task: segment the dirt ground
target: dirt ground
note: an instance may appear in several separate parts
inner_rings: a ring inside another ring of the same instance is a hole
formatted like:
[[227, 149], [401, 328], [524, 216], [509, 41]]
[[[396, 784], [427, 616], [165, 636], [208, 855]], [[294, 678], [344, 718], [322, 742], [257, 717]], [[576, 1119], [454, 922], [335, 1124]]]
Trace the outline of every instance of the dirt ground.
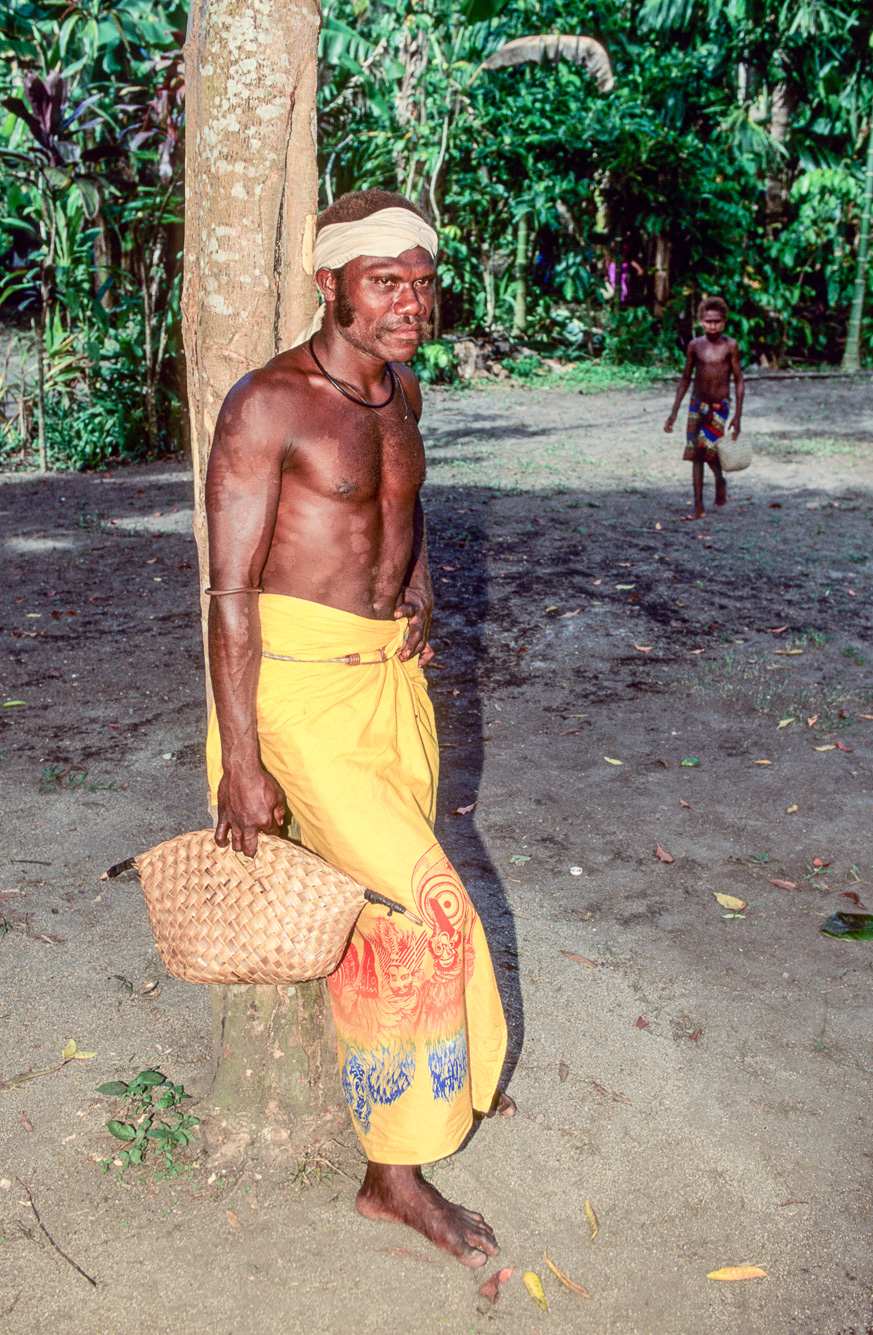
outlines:
[[[216, 1173], [195, 1155], [177, 1178], [99, 1167], [114, 1146], [103, 1125], [113, 1106], [94, 1087], [153, 1065], [197, 1095], [209, 1060], [208, 995], [162, 971], [136, 882], [100, 882], [106, 866], [180, 831], [205, 825], [203, 683], [189, 477], [182, 465], [159, 464], [94, 475], [4, 476], [0, 776], [5, 821], [0, 832], [0, 1081], [57, 1064], [68, 1039], [93, 1056], [0, 1091], [0, 1318], [8, 1334], [184, 1330], [193, 1335], [270, 1335], [274, 1332], [663, 1335], [871, 1335], [873, 1326], [870, 1220], [871, 943], [834, 940], [819, 930], [833, 909], [873, 900], [871, 547], [873, 411], [845, 380], [749, 383], [746, 424], [757, 450], [752, 469], [731, 479], [728, 508], [686, 524], [691, 469], [663, 430], [671, 387], [610, 393], [498, 388], [427, 393], [428, 511], [438, 607], [430, 678], [444, 745], [438, 832], [485, 920], [510, 1022], [515, 1119], [486, 1122], [460, 1154], [433, 1169], [437, 1187], [485, 1213], [501, 1241], [500, 1265], [518, 1267], [493, 1308], [476, 1290], [496, 1265], [474, 1275], [401, 1228], [364, 1222], [352, 1208], [361, 1163], [348, 1130], [332, 1171], [308, 1163]], [[719, 1284], [707, 1272], [732, 1264], [760, 1264], [767, 1278]], [[97, 1284], [74, 1271], [39, 1231], [23, 1182], [53, 1239]], [[549, 1308], [541, 1312], [521, 1283], [524, 1270], [541, 1275]], [[591, 1298], [564, 1291], [543, 1262], [543, 1249]], [[729, 913], [713, 895], [737, 895], [748, 908]], [[592, 1244], [585, 1200], [600, 1222]]]

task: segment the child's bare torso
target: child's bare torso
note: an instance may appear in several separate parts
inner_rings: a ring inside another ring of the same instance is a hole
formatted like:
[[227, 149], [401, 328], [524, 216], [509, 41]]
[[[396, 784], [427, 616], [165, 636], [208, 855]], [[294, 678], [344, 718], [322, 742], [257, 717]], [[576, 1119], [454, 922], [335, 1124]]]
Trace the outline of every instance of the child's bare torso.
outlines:
[[723, 335], [714, 340], [706, 336], [694, 339], [688, 348], [694, 364], [693, 398], [708, 403], [729, 399], [733, 363], [737, 348], [736, 341]]

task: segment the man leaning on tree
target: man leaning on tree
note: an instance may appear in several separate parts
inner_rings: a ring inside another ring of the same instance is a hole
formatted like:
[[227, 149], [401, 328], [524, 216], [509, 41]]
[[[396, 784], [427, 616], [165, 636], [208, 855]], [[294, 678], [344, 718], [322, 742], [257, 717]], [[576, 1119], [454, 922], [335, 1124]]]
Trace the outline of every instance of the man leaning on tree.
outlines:
[[289, 809], [298, 819], [304, 844], [366, 885], [411, 909], [423, 925], [399, 922], [378, 905], [364, 908], [340, 968], [329, 979], [343, 1089], [369, 1162], [356, 1207], [367, 1218], [399, 1220], [473, 1267], [498, 1252], [494, 1234], [482, 1215], [446, 1201], [421, 1175], [420, 1166], [455, 1152], [479, 1114], [514, 1114], [515, 1104], [497, 1088], [506, 1046], [505, 1022], [482, 925], [457, 874], [433, 836], [439, 748], [421, 660], [427, 646], [433, 604], [420, 493], [426, 468], [418, 422], [423, 402], [416, 378], [407, 367], [426, 334], [434, 299], [437, 235], [419, 210], [400, 195], [371, 190], [344, 195], [321, 214], [316, 227], [315, 274], [324, 305], [293, 347], [234, 385], [219, 414], [206, 480], [211, 596], [209, 638], [215, 706], [208, 742], [209, 779], [218, 808], [217, 842], [253, 856], [260, 832], [278, 832]]

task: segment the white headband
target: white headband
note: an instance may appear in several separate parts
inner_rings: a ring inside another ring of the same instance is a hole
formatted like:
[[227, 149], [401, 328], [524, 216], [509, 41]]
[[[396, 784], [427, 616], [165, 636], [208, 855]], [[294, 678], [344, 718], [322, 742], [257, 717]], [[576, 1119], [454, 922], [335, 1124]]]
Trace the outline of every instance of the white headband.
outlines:
[[[313, 272], [323, 268], [339, 269], [352, 260], [364, 256], [395, 258], [410, 249], [423, 246], [434, 259], [438, 249], [438, 235], [426, 221], [410, 210], [399, 206], [380, 210], [358, 221], [326, 225], [315, 237]], [[325, 308], [322, 304], [311, 321], [290, 346], [295, 347], [306, 341], [322, 326]]]

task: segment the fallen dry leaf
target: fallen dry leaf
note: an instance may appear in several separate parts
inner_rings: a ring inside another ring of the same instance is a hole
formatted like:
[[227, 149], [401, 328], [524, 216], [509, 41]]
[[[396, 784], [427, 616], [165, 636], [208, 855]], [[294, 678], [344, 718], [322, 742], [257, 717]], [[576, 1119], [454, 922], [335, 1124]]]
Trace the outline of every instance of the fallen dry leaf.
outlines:
[[822, 860], [818, 857], [814, 857], [812, 861], [812, 866], [816, 869], [821, 869], [830, 867], [831, 863], [830, 861], [826, 862]]
[[635, 588], [635, 584], [615, 584], [614, 586], [616, 590], [626, 591], [631, 590]]
[[786, 809], [786, 814], [792, 814], [798, 811], [798, 804], [793, 804]]
[[581, 728], [575, 728], [560, 732], [559, 736], [577, 735], [581, 732]]
[[34, 1125], [26, 1115], [22, 1114], [19, 1117], [19, 1122], [26, 1132], [34, 1132]]
[[560, 1061], [558, 1069], [558, 1074], [559, 1082], [565, 1083], [569, 1075], [569, 1066], [564, 1061]]
[[701, 654], [706, 651], [702, 647], [701, 649], [697, 649], [689, 651], [691, 655], [697, 655]]
[[689, 810], [693, 809], [691, 804], [684, 800], [685, 799], [679, 798], [679, 804], [681, 808], [689, 809]]
[[826, 744], [824, 745], [815, 747], [814, 750], [821, 752], [831, 751], [837, 748], [834, 744]]
[[647, 1016], [640, 1015], [636, 1021], [636, 1027], [640, 1030], [650, 1027], [650, 1023]]
[[599, 1224], [594, 1210], [589, 1199], [586, 1198], [584, 1206], [585, 1213], [591, 1229], [591, 1235], [589, 1241], [593, 1243], [599, 1231]]
[[772, 761], [765, 759], [761, 759], [754, 762], [757, 765], [762, 765], [767, 766], [772, 765]]
[[562, 616], [556, 619], [569, 619], [578, 616], [582, 608], [578, 608], [573, 611], [562, 614]]
[[691, 1041], [698, 1042], [702, 1036], [704, 1031], [699, 1027], [687, 1035]]
[[777, 730], [786, 727], [795, 721], [793, 718], [787, 718], [780, 721], [777, 726]]
[[583, 1286], [570, 1279], [548, 1258], [547, 1252], [544, 1248], [544, 1260], [561, 1284], [571, 1292], [576, 1294], [581, 1297], [590, 1298], [590, 1292]]
[[602, 584], [602, 578], [600, 578], [594, 581], [593, 582], [594, 586], [597, 586]]
[[480, 1286], [478, 1291], [479, 1295], [495, 1303], [499, 1296], [500, 1285], [507, 1282], [514, 1272], [515, 1267], [505, 1267], [494, 1274]]
[[746, 908], [746, 902], [732, 895], [721, 893], [713, 892], [716, 901], [723, 907], [731, 911], [740, 912]]
[[548, 1310], [548, 1305], [545, 1296], [541, 1280], [535, 1272], [530, 1271], [525, 1273], [523, 1277], [524, 1283], [530, 1295], [544, 1311]]
[[663, 863], [670, 864], [675, 861], [674, 857], [663, 849], [659, 844], [654, 852], [654, 856]]
[[646, 654], [650, 653], [652, 650], [652, 646], [642, 646], [633, 642], [632, 643], [633, 647], [640, 652]]
[[847, 753], [852, 753], [853, 749], [849, 747], [839, 740], [836, 744], [837, 749]]
[[845, 897], [854, 903], [860, 913], [873, 913], [871, 909], [866, 907], [862, 902], [857, 892], [850, 891], [848, 892], [842, 892], [841, 897]]
[[608, 763], [615, 766], [621, 766], [624, 764], [621, 760], [604, 756], [603, 759]]
[[863, 713], [857, 716], [866, 720], [873, 720], [873, 714], [867, 714]]
[[560, 951], [562, 955], [574, 962], [585, 967], [593, 968], [597, 967], [595, 962], [593, 962], [575, 953], [563, 950]]
[[769, 633], [774, 634], [780, 634], [788, 629], [788, 625], [784, 625], [777, 628], [774, 628], [769, 631]]
[[729, 1266], [709, 1273], [706, 1278], [721, 1281], [735, 1281], [763, 1277], [767, 1277], [766, 1271], [757, 1266]]
[[228, 1209], [226, 1212], [227, 1220], [231, 1227], [235, 1229], [241, 1229], [242, 1227], [240, 1220], [233, 1210]]
[[789, 890], [797, 889], [797, 883], [791, 882], [792, 881], [776, 878], [770, 878], [770, 884], [771, 884], [778, 888]]
[[807, 717], [806, 722], [808, 727], [812, 728], [816, 723], [820, 715], [816, 714]]
[[470, 813], [475, 809], [476, 803], [474, 802], [466, 806], [455, 809], [451, 809], [452, 814], [465, 815]]
[[778, 655], [785, 656], [793, 656], [802, 655], [804, 651], [798, 648], [788, 650], [779, 650], [774, 652]]

